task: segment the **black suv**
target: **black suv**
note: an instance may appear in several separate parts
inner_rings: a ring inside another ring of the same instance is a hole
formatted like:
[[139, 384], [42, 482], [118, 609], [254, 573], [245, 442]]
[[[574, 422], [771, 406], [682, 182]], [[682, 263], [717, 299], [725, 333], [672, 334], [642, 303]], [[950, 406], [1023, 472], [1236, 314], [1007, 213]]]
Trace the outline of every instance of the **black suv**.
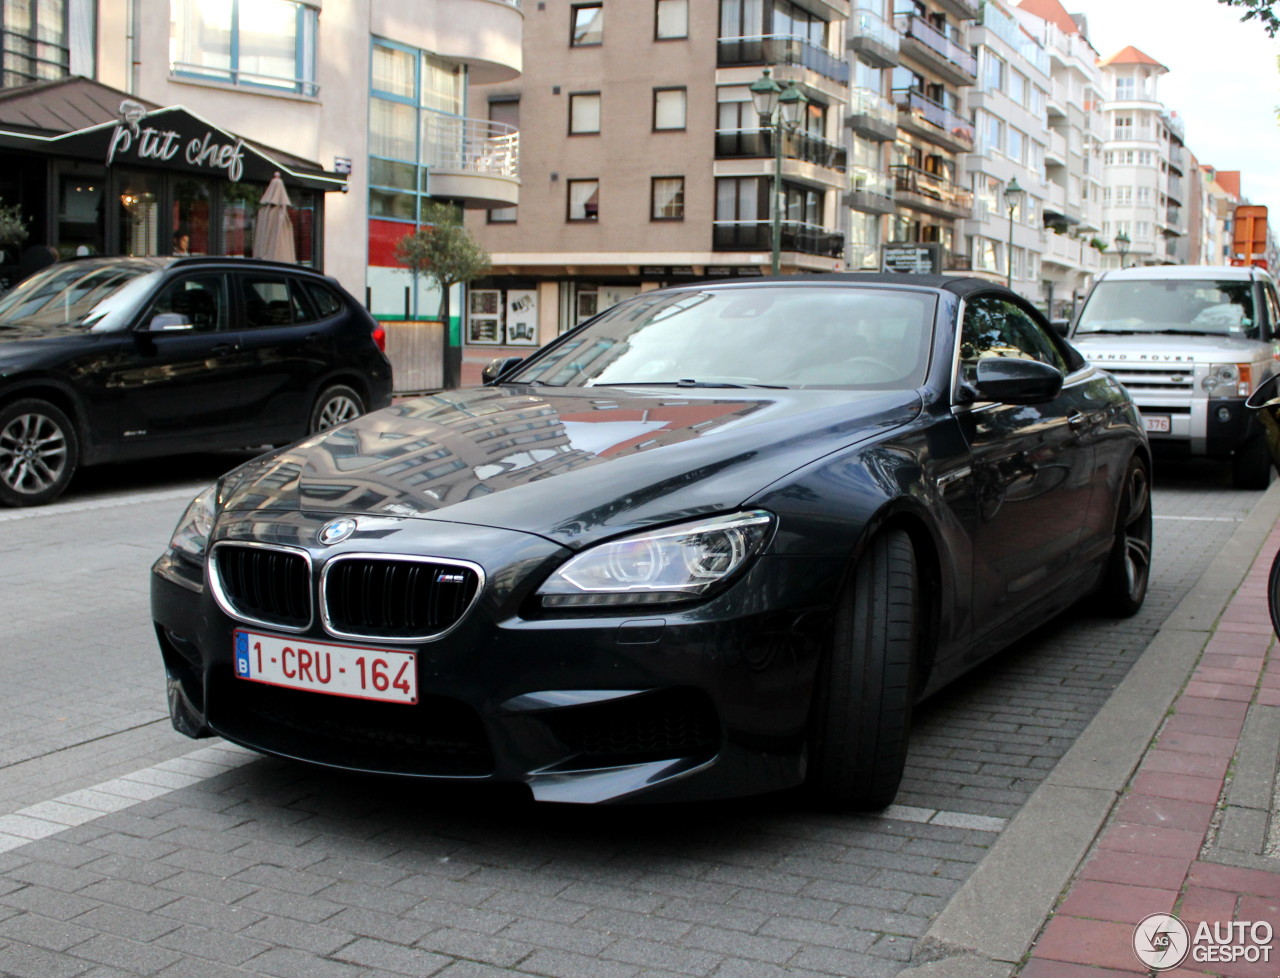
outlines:
[[0, 503], [15, 506], [47, 504], [63, 492], [78, 466], [187, 452], [287, 443], [391, 402], [391, 366], [382, 351], [383, 333], [372, 318], [334, 279], [297, 266], [256, 260], [217, 258], [93, 258], [53, 264], [0, 297]]

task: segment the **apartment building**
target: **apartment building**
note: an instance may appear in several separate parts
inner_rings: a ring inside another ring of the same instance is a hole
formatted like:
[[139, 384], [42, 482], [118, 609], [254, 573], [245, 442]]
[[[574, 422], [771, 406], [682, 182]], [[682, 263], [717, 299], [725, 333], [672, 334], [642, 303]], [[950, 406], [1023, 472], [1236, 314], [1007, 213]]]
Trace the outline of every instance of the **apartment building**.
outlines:
[[1241, 201], [1240, 171], [1223, 171], [1206, 164], [1200, 166], [1202, 185], [1204, 189], [1204, 205], [1201, 212], [1201, 226], [1200, 246], [1191, 259], [1192, 263], [1228, 265], [1232, 256], [1234, 209]]
[[1045, 173], [1049, 132], [1045, 117], [1050, 84], [1050, 58], [1043, 46], [1022, 25], [1009, 8], [995, 0], [983, 4], [979, 21], [970, 31], [970, 39], [977, 53], [979, 82], [967, 92], [967, 102], [974, 121], [977, 146], [964, 159], [964, 171], [974, 199], [973, 217], [963, 222], [965, 248], [975, 274], [1003, 281], [1032, 301], [1040, 298], [1040, 256], [1044, 233], [1042, 218], [1049, 186]]
[[[503, 82], [520, 74], [524, 17], [518, 0], [352, 0], [322, 4], [320, 0], [45, 0], [3, 4], [3, 86], [0, 90], [0, 156], [0, 195], [19, 194], [34, 224], [34, 240], [67, 253], [165, 254], [176, 229], [188, 231], [193, 253], [251, 254], [253, 212], [273, 169], [282, 171], [290, 189], [300, 261], [322, 266], [380, 315], [403, 318], [436, 308], [435, 299], [394, 263], [394, 243], [414, 227], [427, 194], [471, 208], [511, 207], [519, 201], [518, 136], [513, 127], [473, 116], [468, 101], [469, 82]], [[119, 127], [174, 136], [160, 148], [136, 136], [127, 160], [116, 139], [111, 160], [95, 146]], [[244, 167], [208, 165], [219, 156], [179, 151], [200, 138], [242, 156]], [[41, 123], [22, 125], [22, 104], [36, 110]]]
[[960, 221], [973, 216], [973, 192], [964, 182], [962, 155], [975, 149], [974, 127], [964, 107], [964, 91], [977, 82], [978, 66], [968, 39], [969, 25], [979, 16], [977, 0], [896, 0], [894, 23], [901, 36], [899, 65], [892, 69], [892, 97], [898, 108], [898, 129], [891, 168], [897, 206], [889, 230], [889, 242], [931, 244], [939, 251], [941, 271], [968, 269], [969, 257], [964, 251]]
[[[773, 252], [772, 204], [777, 183], [779, 265], [782, 273], [829, 271], [844, 267], [843, 213], [849, 188], [845, 139], [851, 73], [844, 46], [849, 0], [632, 0], [626, 3], [547, 1], [525, 5], [525, 49], [530, 52], [519, 80], [473, 88], [473, 103], [487, 106], [491, 118], [516, 119], [525, 135], [520, 206], [471, 216], [469, 227], [493, 257], [493, 276], [471, 288], [465, 336], [474, 362], [508, 347], [542, 343], [630, 293], [698, 277], [768, 274]], [[798, 107], [795, 120], [761, 120], [751, 96], [766, 74]]]
[[888, 168], [898, 132], [898, 110], [890, 90], [893, 69], [900, 64], [901, 36], [894, 24], [891, 0], [860, 0], [847, 23], [847, 46], [851, 75], [848, 114], [848, 188], [845, 232], [846, 244], [845, 257], [848, 268], [878, 270], [881, 266], [881, 244], [886, 240], [888, 218], [895, 213], [896, 183]]
[[1046, 93], [1045, 116], [1047, 128], [1043, 170], [1045, 191], [1040, 259], [1038, 300], [1055, 317], [1068, 317], [1101, 268], [1107, 243], [1102, 236], [1103, 173], [1102, 162], [1103, 120], [1101, 108], [1101, 76], [1083, 18], [1073, 18], [1058, 0], [1023, 0], [1015, 10], [1023, 27], [1038, 40], [1049, 59], [1049, 86]]
[[1144, 265], [1186, 262], [1189, 258], [1188, 228], [1184, 210], [1191, 191], [1186, 178], [1190, 168], [1181, 119], [1165, 107], [1158, 97], [1158, 80], [1168, 68], [1132, 45], [1099, 62], [1103, 74], [1106, 139], [1104, 145], [1105, 181], [1103, 235], [1117, 244], [1111, 264]]

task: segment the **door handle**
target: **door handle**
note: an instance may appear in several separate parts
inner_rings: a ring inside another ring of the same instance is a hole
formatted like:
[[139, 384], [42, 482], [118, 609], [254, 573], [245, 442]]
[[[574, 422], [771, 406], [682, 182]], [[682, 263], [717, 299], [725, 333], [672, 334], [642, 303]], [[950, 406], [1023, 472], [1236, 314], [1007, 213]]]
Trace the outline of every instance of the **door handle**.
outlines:
[[230, 354], [235, 351], [236, 348], [234, 344], [228, 344], [224, 343], [213, 346], [210, 351], [214, 356], [225, 356]]

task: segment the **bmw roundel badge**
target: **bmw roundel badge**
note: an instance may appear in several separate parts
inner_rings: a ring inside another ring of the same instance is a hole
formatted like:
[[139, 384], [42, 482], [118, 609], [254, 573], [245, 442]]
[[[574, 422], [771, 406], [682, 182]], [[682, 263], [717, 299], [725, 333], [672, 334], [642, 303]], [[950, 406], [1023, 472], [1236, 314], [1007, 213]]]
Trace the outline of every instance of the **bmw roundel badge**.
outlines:
[[332, 545], [342, 542], [352, 535], [357, 525], [354, 519], [345, 518], [332, 521], [325, 525], [318, 533], [318, 540], [323, 545]]

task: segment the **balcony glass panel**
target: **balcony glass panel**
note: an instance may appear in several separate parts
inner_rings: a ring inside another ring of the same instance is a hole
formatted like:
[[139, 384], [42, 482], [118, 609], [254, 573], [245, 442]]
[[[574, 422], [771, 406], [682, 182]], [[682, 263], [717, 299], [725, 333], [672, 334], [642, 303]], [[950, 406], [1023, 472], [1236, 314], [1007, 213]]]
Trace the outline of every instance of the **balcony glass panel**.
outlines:
[[894, 95], [898, 108], [943, 130], [953, 138], [972, 147], [974, 140], [974, 128], [972, 122], [942, 106], [918, 92], [907, 89], [894, 90]]
[[[783, 220], [781, 224], [781, 250], [830, 257], [841, 257], [844, 247], [844, 236], [841, 232], [833, 231], [819, 225]], [[713, 228], [713, 248], [717, 251], [771, 251], [771, 221], [715, 221]]]
[[850, 168], [850, 188], [854, 191], [874, 194], [888, 198], [893, 198], [893, 182], [889, 174], [873, 168], [865, 166], [855, 165]]
[[847, 86], [849, 79], [849, 66], [842, 58], [798, 35], [777, 34], [719, 38], [718, 46], [718, 67], [749, 65], [795, 65], [807, 68], [831, 80]]
[[900, 193], [907, 193], [936, 202], [947, 209], [958, 212], [962, 211], [972, 213], [973, 205], [973, 192], [967, 188], [962, 187], [945, 178], [921, 169], [904, 165], [896, 165], [889, 168], [894, 176], [896, 190]]
[[884, 45], [894, 51], [898, 51], [900, 44], [900, 35], [892, 26], [876, 13], [868, 10], [858, 9], [853, 12], [851, 19], [852, 37], [866, 37]]
[[854, 115], [866, 115], [890, 124], [896, 124], [896, 107], [887, 99], [873, 90], [862, 88], [855, 88], [850, 93], [849, 112]]
[[[804, 161], [821, 167], [843, 171], [846, 166], [847, 155], [844, 147], [808, 133], [783, 131], [782, 154], [785, 159]], [[773, 128], [755, 129], [721, 129], [716, 131], [716, 157], [721, 159], [736, 158], [770, 158], [774, 157]]]
[[905, 35], [919, 41], [970, 75], [976, 77], [977, 73], [977, 62], [972, 54], [948, 38], [927, 22], [913, 15], [907, 15], [896, 18], [898, 29]]

